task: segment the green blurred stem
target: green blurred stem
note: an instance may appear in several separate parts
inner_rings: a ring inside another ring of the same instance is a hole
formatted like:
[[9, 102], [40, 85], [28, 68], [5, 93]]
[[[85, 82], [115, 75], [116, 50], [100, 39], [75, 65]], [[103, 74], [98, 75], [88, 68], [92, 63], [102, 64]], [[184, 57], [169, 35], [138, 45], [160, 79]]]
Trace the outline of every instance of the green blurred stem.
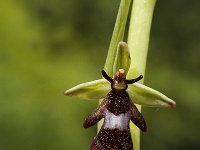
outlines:
[[[134, 0], [132, 8], [131, 17], [128, 34], [128, 44], [130, 52], [131, 60], [131, 64], [130, 69], [128, 73], [127, 78], [133, 78], [137, 75], [142, 74], [143, 76], [145, 75], [145, 71], [147, 55], [149, 42], [150, 31], [153, 13], [155, 4], [156, 4], [156, 0]], [[140, 150], [140, 132], [138, 128], [133, 124], [131, 123], [130, 127], [134, 145], [134, 150]], [[137, 106], [139, 109], [141, 112], [141, 106]], [[144, 81], [143, 79], [140, 83], [141, 83], [145, 82]]]

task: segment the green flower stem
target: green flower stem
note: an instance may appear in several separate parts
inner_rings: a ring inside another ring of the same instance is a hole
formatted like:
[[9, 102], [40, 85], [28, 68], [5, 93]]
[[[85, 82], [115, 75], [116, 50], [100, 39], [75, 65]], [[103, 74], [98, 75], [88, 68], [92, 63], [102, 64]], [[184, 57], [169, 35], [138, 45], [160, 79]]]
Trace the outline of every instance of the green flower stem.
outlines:
[[[128, 44], [130, 52], [131, 60], [131, 64], [130, 69], [127, 76], [129, 78], [133, 78], [137, 75], [143, 74], [141, 75], [145, 76], [145, 71], [147, 55], [149, 42], [150, 29], [151, 25], [154, 8], [156, 1], [157, 0], [134, 0], [132, 8], [131, 17], [129, 28], [128, 37]], [[140, 132], [138, 128], [133, 124], [131, 123], [130, 127], [134, 145], [134, 150], [140, 150]], [[141, 112], [141, 106], [136, 105], [137, 106]], [[144, 83], [144, 80], [141, 80], [140, 83]]]
[[131, 1], [132, 0], [121, 0], [121, 1], [117, 17], [113, 33], [109, 48], [106, 61], [104, 68], [108, 75], [112, 77], [113, 75], [113, 67], [115, 59], [117, 47], [119, 42], [123, 40], [125, 28], [126, 27], [126, 23], [128, 14]]

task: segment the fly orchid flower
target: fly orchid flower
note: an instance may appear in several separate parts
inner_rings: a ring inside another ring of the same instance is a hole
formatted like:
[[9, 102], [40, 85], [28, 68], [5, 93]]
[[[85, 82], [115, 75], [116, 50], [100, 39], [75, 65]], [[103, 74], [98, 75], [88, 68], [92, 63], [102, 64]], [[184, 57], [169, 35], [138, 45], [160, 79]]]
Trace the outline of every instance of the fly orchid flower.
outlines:
[[142, 79], [144, 77], [141, 75], [134, 79], [126, 79], [126, 75], [128, 72], [130, 65], [130, 55], [127, 44], [123, 42], [120, 42], [117, 51], [113, 68], [113, 72], [117, 72], [112, 79], [103, 69], [102, 74], [105, 79], [101, 79], [81, 84], [78, 85], [64, 92], [65, 96], [75, 96], [86, 99], [99, 99], [104, 98], [102, 102], [96, 110], [87, 117], [83, 125], [85, 129], [95, 124], [103, 118], [104, 118], [104, 122], [98, 134], [93, 141], [91, 145], [90, 150], [133, 150], [133, 145], [130, 132], [129, 123], [131, 121], [144, 132], [147, 130], [147, 127], [144, 119], [142, 115], [138, 110], [134, 103], [136, 104], [153, 107], [175, 107], [176, 103], [168, 97], [157, 91], [142, 84], [136, 82]]

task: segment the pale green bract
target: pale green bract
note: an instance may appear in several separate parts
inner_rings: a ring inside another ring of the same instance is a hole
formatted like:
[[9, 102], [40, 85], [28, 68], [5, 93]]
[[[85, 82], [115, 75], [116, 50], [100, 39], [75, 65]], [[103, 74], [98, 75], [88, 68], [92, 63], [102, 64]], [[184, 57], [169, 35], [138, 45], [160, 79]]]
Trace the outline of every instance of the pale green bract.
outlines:
[[116, 55], [113, 68], [113, 72], [116, 73], [118, 70], [123, 68], [126, 74], [128, 73], [130, 66], [131, 61], [130, 54], [128, 46], [125, 42], [119, 42], [117, 49]]

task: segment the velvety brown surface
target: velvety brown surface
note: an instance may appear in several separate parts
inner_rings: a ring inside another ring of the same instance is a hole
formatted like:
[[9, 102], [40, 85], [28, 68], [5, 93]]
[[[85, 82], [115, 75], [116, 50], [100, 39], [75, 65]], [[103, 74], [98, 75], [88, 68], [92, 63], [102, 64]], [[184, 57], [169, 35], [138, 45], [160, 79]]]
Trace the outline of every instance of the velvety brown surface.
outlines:
[[107, 129], [101, 129], [91, 145], [91, 146], [90, 150], [133, 150], [133, 144], [131, 138], [130, 132], [128, 128], [128, 130], [124, 130], [122, 131], [118, 129], [111, 129], [113, 130]]
[[117, 115], [128, 112], [130, 108], [130, 99], [128, 93], [124, 91], [123, 93], [116, 93], [112, 91], [110, 91], [105, 99], [107, 102], [107, 108], [109, 111], [117, 116]]

